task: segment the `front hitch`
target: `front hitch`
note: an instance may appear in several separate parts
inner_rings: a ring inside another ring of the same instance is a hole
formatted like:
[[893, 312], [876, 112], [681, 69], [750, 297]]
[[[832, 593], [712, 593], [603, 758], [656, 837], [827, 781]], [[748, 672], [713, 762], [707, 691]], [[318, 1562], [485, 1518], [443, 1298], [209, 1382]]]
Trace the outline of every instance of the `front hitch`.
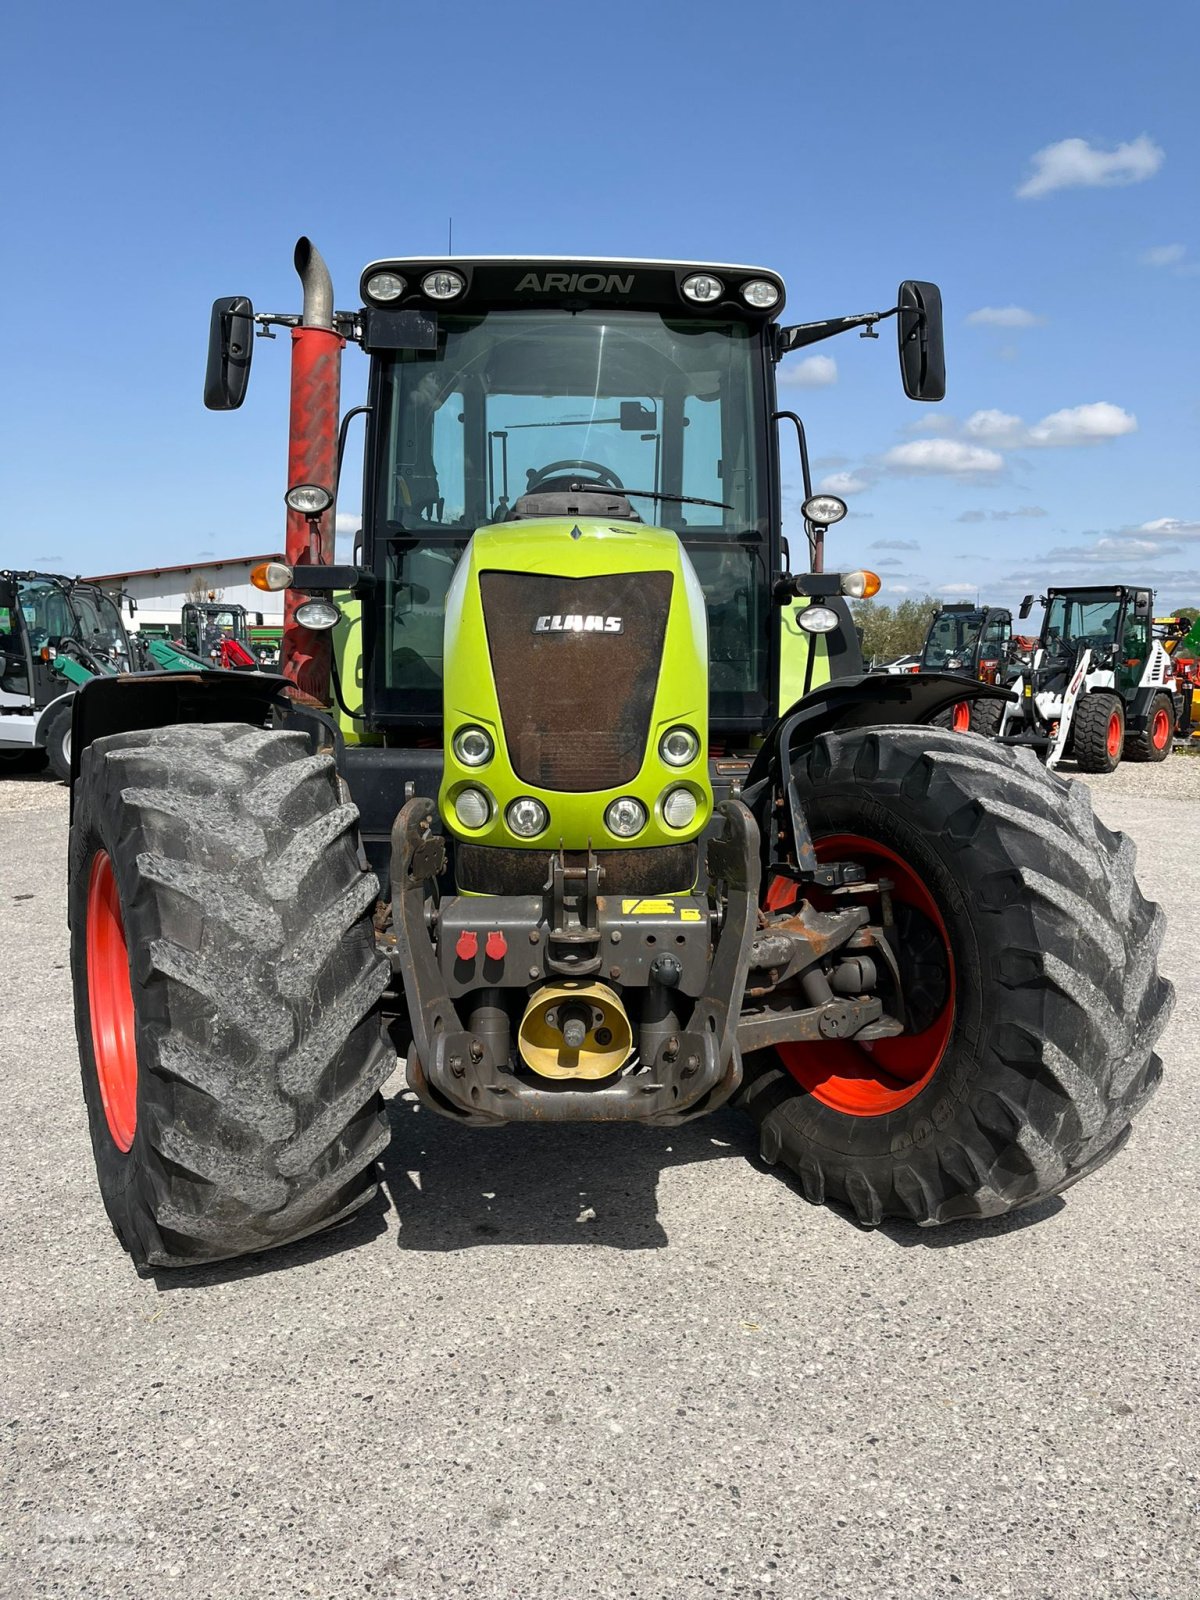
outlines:
[[[495, 1039], [464, 1025], [437, 955], [431, 926], [435, 911], [431, 888], [446, 866], [445, 842], [433, 829], [434, 802], [418, 796], [404, 805], [393, 826], [391, 883], [396, 944], [393, 959], [403, 980], [414, 1038], [408, 1061], [408, 1084], [426, 1105], [442, 1114], [481, 1125], [515, 1121], [634, 1121], [670, 1125], [715, 1108], [732, 1094], [742, 1078], [737, 1026], [747, 980], [758, 905], [760, 858], [759, 830], [749, 810], [738, 800], [726, 800], [716, 809], [725, 826], [707, 847], [710, 896], [719, 913], [715, 950], [687, 1024], [662, 1040], [654, 1057], [612, 1081], [579, 1088], [573, 1082], [544, 1087], [524, 1081], [497, 1057]], [[517, 920], [530, 940], [536, 932], [558, 966], [569, 953], [553, 941], [557, 920], [540, 929], [541, 902], [502, 896], [479, 902], [497, 923], [511, 928]], [[606, 930], [620, 932], [621, 915], [606, 910]], [[580, 885], [589, 900], [601, 884]], [[632, 940], [638, 926], [632, 913], [627, 927]]]

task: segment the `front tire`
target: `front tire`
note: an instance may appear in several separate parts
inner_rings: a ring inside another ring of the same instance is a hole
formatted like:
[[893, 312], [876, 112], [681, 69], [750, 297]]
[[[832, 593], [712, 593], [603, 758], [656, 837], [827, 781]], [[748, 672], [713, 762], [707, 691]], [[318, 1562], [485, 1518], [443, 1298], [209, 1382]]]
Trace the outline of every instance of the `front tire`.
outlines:
[[1077, 703], [1071, 731], [1071, 750], [1080, 771], [1091, 773], [1110, 773], [1119, 765], [1125, 736], [1123, 703], [1118, 696], [1104, 692], [1083, 694]]
[[101, 1194], [117, 1234], [139, 1267], [191, 1265], [261, 1251], [329, 1227], [360, 1207], [376, 1189], [376, 1158], [388, 1137], [379, 1090], [395, 1064], [375, 1014], [389, 968], [376, 953], [370, 920], [377, 882], [359, 863], [353, 806], [341, 802], [331, 758], [312, 754], [304, 737], [236, 724], [165, 728], [100, 738], [83, 753], [71, 831], [69, 901], [76, 1020], [85, 1097]]
[[1049, 774], [1030, 754], [921, 728], [878, 728], [826, 734], [798, 759], [794, 771], [814, 841], [832, 840], [837, 854], [853, 860], [855, 838], [875, 873], [896, 881], [896, 919], [917, 1035], [866, 1046], [795, 1045], [750, 1057], [739, 1101], [758, 1124], [762, 1157], [794, 1171], [808, 1199], [848, 1204], [864, 1226], [895, 1216], [925, 1225], [1001, 1214], [1064, 1189], [1116, 1153], [1162, 1073], [1153, 1045], [1171, 1010], [1172, 991], [1155, 967], [1164, 927], [1162, 911], [1144, 900], [1133, 878], [1134, 846], [1093, 818], [1086, 788]]
[[49, 766], [56, 777], [69, 785], [71, 772], [72, 704], [70, 700], [57, 707], [51, 714], [43, 732], [43, 745]]

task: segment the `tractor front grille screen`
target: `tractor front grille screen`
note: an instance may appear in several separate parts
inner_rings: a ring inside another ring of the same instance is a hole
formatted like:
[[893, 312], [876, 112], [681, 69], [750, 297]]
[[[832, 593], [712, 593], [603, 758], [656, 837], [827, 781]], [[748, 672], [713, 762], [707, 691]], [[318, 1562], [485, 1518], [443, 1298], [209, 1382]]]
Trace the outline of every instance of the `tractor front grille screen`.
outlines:
[[669, 572], [630, 573], [579, 579], [537, 574], [484, 572], [480, 581], [489, 652], [507, 747], [515, 772], [522, 782], [547, 789], [580, 792], [632, 783], [642, 765], [658, 679], [673, 578]]

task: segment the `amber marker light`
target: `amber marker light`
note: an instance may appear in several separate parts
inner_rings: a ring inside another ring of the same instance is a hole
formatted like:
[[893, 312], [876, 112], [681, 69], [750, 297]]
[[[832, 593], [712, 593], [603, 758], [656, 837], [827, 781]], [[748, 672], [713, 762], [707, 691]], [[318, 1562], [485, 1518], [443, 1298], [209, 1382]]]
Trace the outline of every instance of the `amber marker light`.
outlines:
[[881, 587], [881, 578], [875, 573], [864, 568], [844, 575], [842, 579], [841, 591], [844, 596], [857, 599], [869, 598], [878, 593]]

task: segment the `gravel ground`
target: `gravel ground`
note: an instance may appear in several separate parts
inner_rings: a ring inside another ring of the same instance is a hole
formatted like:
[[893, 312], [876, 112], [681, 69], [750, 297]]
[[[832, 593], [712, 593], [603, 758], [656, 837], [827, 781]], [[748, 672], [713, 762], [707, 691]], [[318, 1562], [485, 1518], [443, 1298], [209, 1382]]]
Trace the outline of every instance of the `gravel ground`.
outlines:
[[1191, 1600], [1197, 1593], [1197, 1258], [1194, 1223], [1200, 1096], [1186, 1045], [1200, 1030], [1200, 992], [1188, 935], [1200, 890], [1200, 760], [1177, 756], [1161, 767], [1128, 767], [1090, 782], [1101, 815], [1139, 841], [1142, 884], [1172, 916], [1162, 963], [1180, 989], [1161, 1089], [1121, 1157], [1061, 1199], [991, 1225], [861, 1231], [842, 1215], [814, 1207], [755, 1162], [747, 1123], [733, 1112], [672, 1132], [576, 1128], [469, 1133], [414, 1110], [392, 1083], [395, 1136], [386, 1167], [387, 1205], [335, 1235], [247, 1264], [139, 1280], [114, 1241], [94, 1186], [73, 1041], [63, 906], [67, 793], [47, 778], [0, 779], [0, 902], [7, 908], [1, 1068], [7, 1093], [0, 1220], [0, 1342], [8, 1399], [0, 1487], [0, 1594], [27, 1596], [470, 1596], [477, 1600], [663, 1600], [696, 1596]]

